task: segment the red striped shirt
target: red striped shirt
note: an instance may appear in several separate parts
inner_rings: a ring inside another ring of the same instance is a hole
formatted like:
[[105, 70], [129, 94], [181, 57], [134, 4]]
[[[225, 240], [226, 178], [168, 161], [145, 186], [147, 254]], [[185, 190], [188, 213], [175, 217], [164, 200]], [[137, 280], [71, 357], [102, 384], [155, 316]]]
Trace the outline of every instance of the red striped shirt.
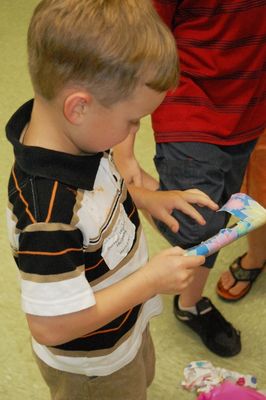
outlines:
[[155, 132], [155, 138], [157, 142], [176, 142], [183, 141], [204, 142], [222, 145], [230, 145], [243, 143], [256, 138], [261, 134], [266, 125], [266, 77], [266, 0], [242, 0], [234, 1], [196, 0], [154, 0], [157, 11], [172, 31], [176, 40], [180, 61], [181, 77], [179, 86], [174, 90], [168, 93], [163, 103], [154, 113], [152, 117], [153, 128]]

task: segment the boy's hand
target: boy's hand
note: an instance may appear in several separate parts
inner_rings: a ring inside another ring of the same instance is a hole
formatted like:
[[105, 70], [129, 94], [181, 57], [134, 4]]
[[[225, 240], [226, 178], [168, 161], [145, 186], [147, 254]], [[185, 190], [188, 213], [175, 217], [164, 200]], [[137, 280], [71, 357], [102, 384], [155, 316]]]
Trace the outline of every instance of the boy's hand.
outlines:
[[182, 292], [193, 280], [197, 268], [205, 262], [205, 257], [201, 256], [184, 256], [185, 251], [177, 246], [163, 251], [155, 256], [144, 266], [142, 270], [145, 274], [148, 284], [153, 290], [154, 294], [176, 294]]
[[211, 200], [206, 194], [197, 189], [191, 189], [184, 191], [173, 190], [171, 191], [152, 191], [139, 188], [130, 187], [130, 190], [139, 209], [143, 209], [149, 213], [153, 217], [165, 223], [173, 232], [177, 232], [179, 228], [179, 222], [171, 215], [175, 208], [176, 209], [188, 215], [203, 226], [206, 222], [202, 216], [191, 204], [196, 204], [200, 206], [205, 206], [215, 211], [218, 209], [218, 205]]

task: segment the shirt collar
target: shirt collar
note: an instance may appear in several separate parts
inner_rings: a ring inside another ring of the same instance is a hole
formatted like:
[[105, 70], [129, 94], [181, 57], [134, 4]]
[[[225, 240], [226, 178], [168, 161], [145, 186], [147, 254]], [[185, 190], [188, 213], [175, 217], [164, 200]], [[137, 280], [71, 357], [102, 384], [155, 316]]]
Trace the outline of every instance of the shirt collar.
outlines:
[[26, 146], [19, 142], [23, 129], [30, 120], [33, 104], [33, 99], [23, 105], [16, 111], [7, 124], [6, 129], [7, 138], [13, 145], [16, 162], [22, 170], [31, 176], [36, 176], [56, 180], [72, 186], [87, 190], [92, 190], [99, 165], [104, 153], [88, 154], [80, 156], [73, 155], [44, 148], [32, 146]]

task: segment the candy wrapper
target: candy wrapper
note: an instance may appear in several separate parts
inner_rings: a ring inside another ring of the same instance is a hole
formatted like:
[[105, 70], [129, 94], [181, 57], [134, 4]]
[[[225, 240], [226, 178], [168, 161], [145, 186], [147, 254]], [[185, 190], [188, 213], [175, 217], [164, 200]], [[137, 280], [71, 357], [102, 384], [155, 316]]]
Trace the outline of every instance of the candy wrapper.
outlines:
[[200, 394], [197, 400], [266, 400], [266, 396], [263, 394], [253, 389], [237, 385], [230, 382], [225, 382], [220, 385], [214, 388], [208, 393], [204, 393]]
[[186, 250], [186, 255], [201, 255], [208, 256], [216, 252], [223, 247], [243, 236], [266, 223], [266, 209], [246, 194], [240, 193], [235, 193], [231, 197], [226, 204], [220, 209], [217, 212], [225, 211], [231, 214], [239, 220], [233, 227], [222, 229], [214, 236], [198, 245]]
[[244, 386], [252, 388], [256, 388], [257, 381], [255, 377], [251, 375], [244, 375], [238, 372], [232, 371], [222, 368], [218, 367], [214, 367], [212, 363], [208, 361], [202, 360], [204, 361], [194, 361], [189, 364], [184, 370], [184, 379], [182, 382], [182, 386], [186, 389], [190, 391], [204, 392], [208, 392], [218, 385], [225, 381], [229, 381], [235, 383], [240, 386]]

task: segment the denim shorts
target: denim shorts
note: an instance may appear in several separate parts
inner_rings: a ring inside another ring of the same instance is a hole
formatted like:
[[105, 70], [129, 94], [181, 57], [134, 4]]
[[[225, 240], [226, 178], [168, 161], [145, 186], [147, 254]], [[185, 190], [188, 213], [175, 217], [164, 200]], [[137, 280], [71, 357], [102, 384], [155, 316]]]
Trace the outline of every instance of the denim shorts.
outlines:
[[[211, 199], [221, 206], [228, 200], [233, 193], [239, 192], [250, 155], [257, 141], [255, 140], [242, 144], [230, 146], [221, 146], [205, 143], [186, 142], [166, 143], [161, 143], [156, 145], [156, 154], [154, 161], [160, 180], [160, 190], [183, 190], [196, 188], [204, 192], [209, 195]], [[195, 208], [202, 214], [206, 221], [206, 225], [202, 226], [192, 219], [176, 209], [172, 215], [179, 221], [180, 227], [179, 232], [173, 233], [163, 222], [156, 220], [155, 222], [159, 230], [168, 241], [174, 246], [176, 245], [186, 249], [198, 244], [216, 234], [221, 229], [227, 225], [230, 215], [225, 212], [216, 213], [208, 208], [195, 205]], [[217, 255], [217, 253], [206, 258], [205, 266], [210, 268], [214, 265]]]

